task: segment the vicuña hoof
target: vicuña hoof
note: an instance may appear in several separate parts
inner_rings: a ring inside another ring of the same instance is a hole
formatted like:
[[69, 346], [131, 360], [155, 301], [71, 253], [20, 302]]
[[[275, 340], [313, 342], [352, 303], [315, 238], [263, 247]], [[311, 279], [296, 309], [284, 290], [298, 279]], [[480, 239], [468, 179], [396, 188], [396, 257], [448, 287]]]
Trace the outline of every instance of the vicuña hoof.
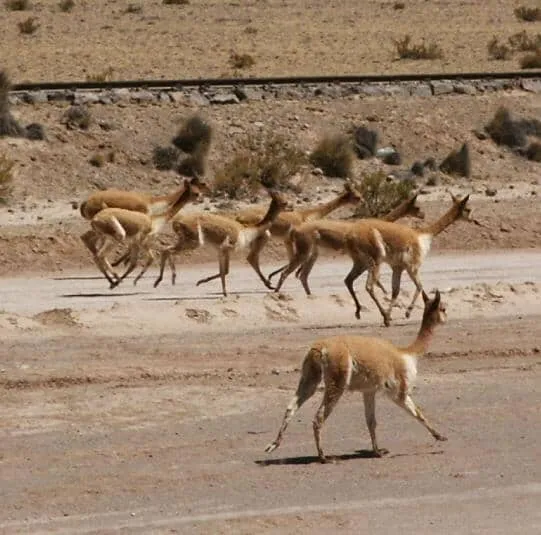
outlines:
[[380, 458], [389, 453], [389, 450], [385, 448], [378, 448], [377, 450], [373, 450], [373, 453], [374, 457]]
[[448, 440], [447, 437], [438, 433], [437, 432], [434, 436], [435, 439], [439, 441], [446, 441]]
[[270, 453], [275, 450], [278, 446], [279, 445], [274, 442], [269, 444], [268, 444], [265, 449], [266, 454], [267, 453]]

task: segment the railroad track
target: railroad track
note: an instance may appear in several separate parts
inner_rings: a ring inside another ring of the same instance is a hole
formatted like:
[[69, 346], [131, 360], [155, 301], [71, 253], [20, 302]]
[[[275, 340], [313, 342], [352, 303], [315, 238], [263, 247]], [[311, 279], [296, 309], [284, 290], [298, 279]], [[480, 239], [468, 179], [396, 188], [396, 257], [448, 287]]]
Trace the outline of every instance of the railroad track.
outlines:
[[531, 71], [485, 72], [415, 74], [371, 75], [309, 76], [263, 77], [239, 78], [177, 79], [161, 80], [133, 80], [62, 82], [23, 83], [13, 85], [13, 91], [41, 91], [131, 89], [177, 89], [204, 87], [209, 88], [217, 88], [247, 86], [319, 85], [326, 84], [375, 84], [414, 82], [455, 81], [505, 81], [535, 79], [541, 79], [541, 70]]

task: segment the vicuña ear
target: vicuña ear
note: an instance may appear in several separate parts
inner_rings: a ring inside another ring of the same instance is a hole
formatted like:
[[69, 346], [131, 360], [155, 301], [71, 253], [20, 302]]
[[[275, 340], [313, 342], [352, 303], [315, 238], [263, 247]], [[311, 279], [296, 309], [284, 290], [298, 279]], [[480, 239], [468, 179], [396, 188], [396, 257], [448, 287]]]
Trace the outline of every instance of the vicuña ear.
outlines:
[[469, 200], [470, 194], [468, 194], [460, 203], [461, 207], [464, 207], [468, 201]]
[[435, 296], [434, 299], [434, 304], [433, 302], [434, 307], [439, 307], [439, 306], [441, 299], [441, 295], [439, 291], [440, 290], [436, 290]]
[[422, 290], [422, 297], [425, 304], [429, 301], [429, 297], [428, 296], [424, 290]]

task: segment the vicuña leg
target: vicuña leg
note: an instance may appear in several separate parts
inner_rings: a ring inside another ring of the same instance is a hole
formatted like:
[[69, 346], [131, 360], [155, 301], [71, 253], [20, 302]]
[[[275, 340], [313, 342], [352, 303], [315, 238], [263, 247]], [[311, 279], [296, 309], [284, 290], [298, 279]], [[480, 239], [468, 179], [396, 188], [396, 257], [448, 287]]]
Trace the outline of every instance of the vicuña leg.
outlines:
[[363, 394], [364, 398], [364, 402], [365, 416], [367, 426], [370, 434], [373, 452], [375, 456], [380, 457], [388, 453], [388, 450], [383, 448], [379, 448], [377, 444], [376, 433], [375, 399], [376, 395], [375, 391], [371, 392], [366, 392]]
[[358, 258], [354, 260], [352, 268], [344, 280], [344, 283], [353, 299], [356, 307], [355, 314], [356, 319], [360, 319], [360, 311], [364, 308], [359, 301], [354, 289], [353, 285], [355, 280], [366, 270], [366, 260]]
[[106, 239], [95, 253], [94, 258], [96, 264], [100, 270], [112, 287], [118, 279], [118, 275], [114, 272], [112, 267], [107, 259], [106, 255], [113, 247], [115, 243]]
[[313, 424], [314, 437], [319, 458], [322, 463], [326, 463], [326, 458], [321, 447], [321, 430], [325, 421], [330, 415], [345, 390], [345, 376], [335, 383], [331, 379], [328, 383], [326, 379], [324, 398], [316, 414]]
[[419, 277], [418, 270], [416, 267], [411, 267], [407, 269], [408, 274], [416, 287], [412, 300], [406, 311], [406, 317], [409, 318], [414, 307], [415, 303], [423, 289], [422, 284]]
[[268, 241], [269, 237], [265, 234], [261, 234], [263, 235], [258, 236], [251, 245], [247, 260], [261, 280], [268, 289], [274, 289], [269, 280], [265, 277], [261, 271], [259, 261], [259, 257], [262, 249]]
[[385, 326], [389, 326], [391, 319], [390, 314], [385, 310], [380, 302], [377, 297], [374, 290], [374, 285], [379, 278], [380, 263], [371, 261], [370, 262], [369, 270], [366, 283], [366, 290], [367, 292], [375, 303], [383, 318]]
[[156, 259], [154, 252], [151, 248], [148, 248], [147, 252], [146, 250], [147, 255], [147, 259], [143, 267], [140, 272], [135, 278], [133, 282], [134, 285], [138, 284], [137, 283]]
[[321, 379], [321, 368], [318, 364], [313, 362], [310, 353], [303, 363], [302, 375], [296, 392], [289, 404], [286, 410], [281, 427], [275, 440], [264, 449], [268, 454], [280, 446], [284, 434], [291, 420], [299, 408], [309, 399], [313, 396], [316, 391]]
[[308, 282], [308, 278], [319, 255], [319, 252], [317, 248], [313, 248], [312, 252], [306, 262], [302, 264], [298, 271], [298, 277], [302, 284], [305, 291], [306, 295], [311, 295], [311, 291]]
[[226, 277], [229, 273], [230, 255], [231, 246], [229, 244], [225, 243], [220, 246], [219, 251], [219, 273], [206, 278], [201, 279], [195, 284], [198, 286], [216, 279], [219, 278], [221, 279], [222, 289], [223, 296], [227, 296], [226, 281]]

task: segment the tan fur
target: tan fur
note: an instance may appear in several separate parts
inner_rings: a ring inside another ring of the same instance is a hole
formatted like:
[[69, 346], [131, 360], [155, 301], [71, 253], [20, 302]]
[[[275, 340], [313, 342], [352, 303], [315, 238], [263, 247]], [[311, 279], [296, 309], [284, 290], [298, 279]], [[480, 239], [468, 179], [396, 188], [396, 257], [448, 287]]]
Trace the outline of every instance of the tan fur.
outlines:
[[249, 250], [247, 260], [265, 285], [272, 288], [260, 270], [257, 253], [260, 249], [260, 242], [268, 240], [270, 227], [282, 210], [286, 208], [288, 204], [284, 196], [278, 192], [268, 191], [272, 199], [266, 213], [255, 225], [244, 225], [239, 222], [225, 216], [205, 213], [191, 214], [183, 214], [175, 217], [172, 223], [173, 228], [178, 238], [177, 244], [162, 251], [159, 275], [154, 284], [155, 288], [162, 280], [166, 262], [169, 261], [172, 274], [172, 285], [176, 280], [176, 271], [173, 256], [183, 250], [196, 248], [205, 245], [210, 245], [218, 251], [219, 270], [218, 274], [198, 280], [197, 286], [220, 277], [223, 295], [227, 295], [226, 282], [226, 277], [229, 272], [230, 252], [234, 250]]
[[[337, 221], [322, 219], [322, 220], [306, 223], [291, 230], [287, 239], [289, 243], [288, 248], [293, 252], [288, 265], [281, 268], [272, 273], [269, 278], [281, 271], [283, 271], [275, 291], [279, 291], [289, 274], [297, 268], [297, 275], [301, 282], [307, 295], [311, 294], [308, 282], [309, 275], [319, 255], [319, 249], [323, 248], [339, 252], [346, 252], [347, 246], [347, 237], [349, 232], [354, 229], [356, 224], [366, 220], [354, 221]], [[402, 217], [409, 216], [424, 219], [424, 213], [416, 203], [417, 195], [415, 195], [402, 203], [383, 218], [392, 221]], [[377, 243], [371, 238], [364, 244], [374, 254], [376, 254]], [[378, 279], [376, 283], [385, 292]]]
[[422, 423], [437, 440], [447, 440], [433, 428], [413, 401], [410, 394], [416, 377], [416, 358], [421, 356], [426, 351], [435, 327], [446, 321], [446, 312], [438, 291], [432, 300], [423, 292], [425, 307], [422, 324], [415, 340], [409, 346], [399, 347], [386, 340], [370, 337], [346, 335], [331, 337], [319, 340], [312, 344], [303, 362], [301, 375], [296, 393], [289, 404], [276, 439], [266, 447], [266, 452], [273, 452], [281, 443], [285, 430], [296, 412], [315, 392], [322, 378], [324, 382], [324, 391], [323, 400], [316, 414], [313, 424], [316, 447], [320, 461], [325, 462], [326, 458], [321, 447], [321, 430], [324, 423], [346, 390], [363, 392], [366, 422], [371, 436], [373, 455], [380, 456], [388, 451], [378, 447], [376, 436], [375, 401], [376, 392], [383, 391], [396, 403]]
[[80, 205], [80, 213], [86, 219], [90, 220], [99, 212], [105, 208], [119, 208], [132, 211], [144, 213], [148, 215], [163, 215], [167, 210], [168, 206], [172, 204], [184, 191], [184, 187], [169, 195], [159, 196], [154, 196], [147, 194], [138, 192], [114, 189], [109, 189], [97, 192], [93, 194]]
[[[402, 273], [406, 270], [416, 287], [413, 298], [407, 309], [406, 317], [409, 317], [417, 299], [423, 288], [419, 276], [419, 270], [430, 249], [432, 238], [442, 232], [450, 225], [460, 219], [470, 221], [471, 210], [466, 206], [469, 199], [469, 195], [461, 199], [452, 196], [452, 206], [438, 219], [431, 224], [422, 228], [416, 229], [397, 223], [372, 219], [362, 220], [354, 224], [346, 236], [345, 250], [353, 261], [353, 267], [344, 281], [356, 305], [356, 317], [359, 318], [361, 307], [353, 288], [353, 283], [364, 271], [368, 270], [366, 289], [382, 315], [386, 326], [390, 325], [392, 309], [399, 295]], [[392, 295], [388, 310], [384, 309], [374, 292], [374, 286], [379, 279], [379, 271], [382, 263], [386, 263], [392, 268]]]
[[[128, 210], [123, 208], [105, 208], [96, 213], [91, 221], [91, 230], [80, 237], [92, 253], [95, 263], [109, 282], [112, 288], [118, 285], [136, 266], [140, 254], [147, 254], [147, 263], [138, 278], [142, 275], [153, 261], [153, 255], [150, 245], [150, 241], [161, 229], [185, 204], [199, 197], [200, 193], [206, 193], [210, 191], [207, 185], [197, 179], [190, 180], [186, 179], [180, 195], [173, 202], [163, 215], [150, 215], [141, 212]], [[115, 243], [128, 243], [129, 247], [128, 252], [130, 263], [124, 274], [119, 277], [114, 271], [106, 255]]]

